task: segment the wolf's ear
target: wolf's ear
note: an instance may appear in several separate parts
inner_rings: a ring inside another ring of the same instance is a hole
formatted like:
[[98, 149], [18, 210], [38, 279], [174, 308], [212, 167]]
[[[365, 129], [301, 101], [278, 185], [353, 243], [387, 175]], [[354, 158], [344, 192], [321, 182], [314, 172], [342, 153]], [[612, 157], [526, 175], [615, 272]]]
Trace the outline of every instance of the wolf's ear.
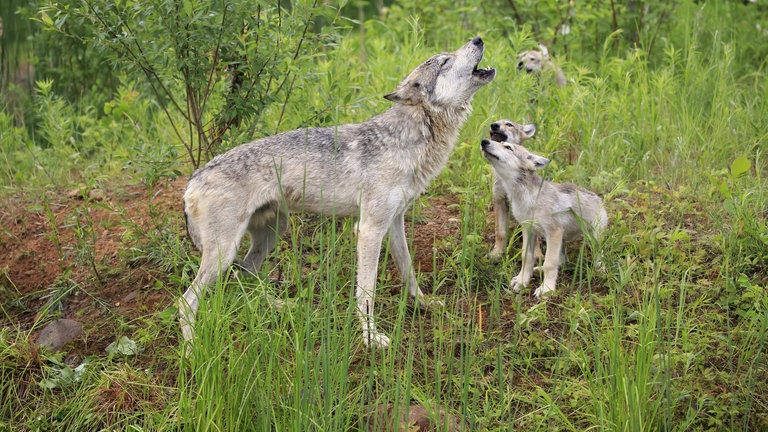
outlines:
[[385, 95], [384, 94], [384, 98], [390, 101], [398, 103], [402, 98], [398, 95], [397, 91], [394, 92], [389, 93]]
[[399, 86], [395, 91], [384, 95], [384, 98], [390, 101], [406, 105], [416, 105], [418, 102], [415, 92], [409, 91], [407, 87]]

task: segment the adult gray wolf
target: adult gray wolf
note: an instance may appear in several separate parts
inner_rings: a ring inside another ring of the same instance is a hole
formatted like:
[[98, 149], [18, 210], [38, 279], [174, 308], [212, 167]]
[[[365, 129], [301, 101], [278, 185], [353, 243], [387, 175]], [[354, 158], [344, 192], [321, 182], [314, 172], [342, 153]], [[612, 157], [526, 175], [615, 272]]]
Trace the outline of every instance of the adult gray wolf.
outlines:
[[[498, 260], [503, 254], [506, 248], [508, 235], [509, 215], [510, 203], [506, 192], [499, 177], [495, 175], [492, 191], [494, 213], [496, 218], [495, 223], [495, 239], [494, 246], [488, 257], [493, 261]], [[490, 138], [495, 141], [521, 145], [535, 134], [536, 128], [534, 124], [519, 124], [506, 119], [493, 122], [490, 127]], [[536, 246], [537, 259], [543, 257], [540, 247]]]
[[546, 73], [553, 73], [555, 76], [555, 81], [556, 85], [561, 87], [566, 85], [567, 81], [561, 69], [556, 66], [551, 60], [546, 46], [539, 44], [539, 50], [531, 50], [523, 52], [518, 55], [518, 70], [523, 70], [529, 73], [535, 73], [539, 74]]
[[580, 238], [585, 230], [599, 239], [608, 222], [602, 199], [593, 192], [572, 184], [559, 184], [543, 180], [535, 171], [544, 167], [550, 162], [547, 158], [534, 154], [521, 145], [485, 139], [481, 143], [483, 154], [490, 163], [507, 194], [513, 216], [523, 227], [523, 250], [521, 271], [511, 280], [510, 287], [515, 293], [529, 284], [534, 268], [534, 246], [536, 237], [543, 238], [546, 243], [546, 251], [542, 268], [544, 275], [542, 284], [533, 292], [538, 299], [555, 289], [560, 261], [560, 254], [564, 241]]
[[365, 344], [374, 347], [388, 347], [389, 338], [377, 329], [374, 318], [374, 294], [380, 250], [384, 236], [389, 232], [392, 254], [401, 278], [420, 307], [428, 304], [418, 286], [406, 240], [404, 225], [405, 212], [445, 165], [456, 142], [461, 127], [471, 111], [471, 101], [476, 91], [494, 79], [495, 69], [478, 69], [484, 50], [482, 38], [476, 37], [455, 51], [433, 56], [417, 67], [385, 98], [395, 103], [390, 109], [362, 123], [320, 128], [304, 128], [278, 134], [238, 146], [214, 158], [192, 175], [184, 194], [184, 208], [189, 236], [202, 253], [200, 267], [195, 279], [179, 301], [181, 331], [189, 352], [194, 333], [194, 322], [201, 296], [234, 260], [241, 239], [247, 232], [252, 243], [242, 262], [244, 269], [256, 273], [275, 246], [278, 234], [287, 227], [289, 212], [307, 212], [330, 215], [358, 217], [356, 300]]

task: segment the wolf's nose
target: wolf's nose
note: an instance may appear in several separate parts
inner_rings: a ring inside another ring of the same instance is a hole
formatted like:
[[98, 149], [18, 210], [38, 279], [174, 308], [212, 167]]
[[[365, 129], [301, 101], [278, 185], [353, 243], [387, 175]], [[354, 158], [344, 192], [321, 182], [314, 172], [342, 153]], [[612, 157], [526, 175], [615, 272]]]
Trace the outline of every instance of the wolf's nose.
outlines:
[[473, 44], [479, 46], [483, 45], [483, 42], [481, 37], [477, 36], [473, 38], [472, 41]]
[[481, 146], [484, 147], [490, 145], [490, 140], [486, 139], [483, 139], [481, 142]]
[[500, 125], [499, 124], [494, 122], [493, 124], [492, 122], [491, 129], [493, 131], [498, 131], [500, 129]]

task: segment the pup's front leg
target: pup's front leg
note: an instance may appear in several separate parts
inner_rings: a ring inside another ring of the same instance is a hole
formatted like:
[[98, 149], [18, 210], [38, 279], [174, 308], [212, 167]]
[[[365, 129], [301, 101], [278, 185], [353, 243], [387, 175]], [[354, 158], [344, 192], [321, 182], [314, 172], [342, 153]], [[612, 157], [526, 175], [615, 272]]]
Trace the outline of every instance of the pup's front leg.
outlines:
[[376, 226], [371, 226], [361, 219], [359, 225], [357, 248], [358, 261], [356, 297], [358, 308], [358, 316], [362, 325], [362, 334], [364, 343], [368, 346], [376, 348], [386, 348], [389, 344], [389, 338], [384, 334], [377, 331], [374, 316], [375, 287], [378, 263], [383, 236], [386, 230]]
[[401, 213], [395, 217], [390, 230], [390, 250], [400, 274], [401, 280], [408, 288], [410, 294], [418, 306], [423, 309], [431, 307], [443, 307], [444, 303], [440, 300], [426, 296], [419, 288], [411, 256], [408, 247], [405, 234], [404, 219], [405, 213]]
[[538, 299], [555, 290], [560, 262], [560, 252], [562, 247], [563, 235], [563, 228], [554, 229], [547, 233], [546, 241], [547, 245], [544, 262], [542, 267], [544, 274], [544, 280], [540, 287], [533, 292]]
[[493, 261], [498, 260], [503, 254], [506, 248], [507, 240], [507, 234], [509, 222], [509, 202], [505, 192], [498, 179], [496, 179], [493, 186], [493, 204], [496, 221], [495, 226], [495, 241], [494, 246], [488, 257]]
[[522, 261], [520, 273], [511, 279], [510, 289], [515, 292], [519, 292], [522, 288], [527, 286], [532, 276], [534, 263], [535, 259], [534, 254], [534, 249], [537, 236], [530, 227], [524, 227], [522, 232], [523, 242]]

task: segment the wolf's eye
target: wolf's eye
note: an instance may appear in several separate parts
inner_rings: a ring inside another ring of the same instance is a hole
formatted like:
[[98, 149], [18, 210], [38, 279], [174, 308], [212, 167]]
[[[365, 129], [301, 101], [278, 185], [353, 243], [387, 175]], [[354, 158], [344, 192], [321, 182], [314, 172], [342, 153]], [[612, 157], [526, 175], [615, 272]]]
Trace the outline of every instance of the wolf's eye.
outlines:
[[440, 64], [440, 68], [444, 67], [448, 62], [450, 59], [451, 58], [447, 57], [446, 58], [442, 60]]
[[509, 123], [504, 124], [508, 127], [511, 128], [513, 127], [513, 124], [508, 122]]
[[513, 151], [513, 149], [511, 145], [506, 145], [504, 146], [507, 150], [512, 151]]
[[419, 88], [420, 87], [420, 83], [419, 82], [415, 82], [411, 85], [415, 88]]

